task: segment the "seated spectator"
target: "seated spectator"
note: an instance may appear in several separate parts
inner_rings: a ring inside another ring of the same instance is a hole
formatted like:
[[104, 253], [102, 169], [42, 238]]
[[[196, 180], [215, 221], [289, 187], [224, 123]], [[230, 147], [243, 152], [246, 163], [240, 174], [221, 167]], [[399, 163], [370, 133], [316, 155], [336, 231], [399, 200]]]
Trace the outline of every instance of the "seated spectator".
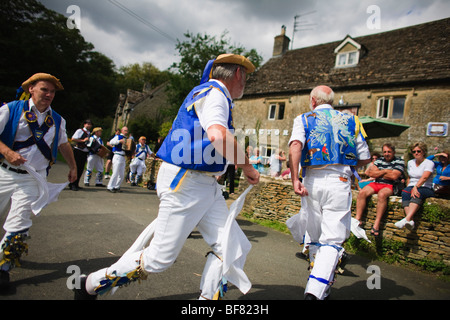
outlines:
[[[371, 157], [371, 161], [367, 166], [367, 167], [364, 173], [367, 177], [371, 167], [378, 158], [380, 158], [380, 154], [377, 152], [372, 152]], [[376, 179], [368, 177], [370, 178], [360, 180], [358, 183], [358, 190], [359, 190], [370, 183], [374, 181]]]
[[249, 159], [250, 164], [260, 173], [263, 173], [264, 171], [264, 167], [262, 155], [261, 157], [260, 154], [259, 148], [255, 148], [253, 151], [253, 154]]
[[433, 180], [433, 185], [436, 198], [437, 197], [450, 198], [450, 168], [448, 165], [450, 161], [450, 155], [448, 150], [444, 150], [444, 151], [435, 155], [432, 155], [427, 158], [432, 161], [436, 156], [438, 159], [438, 161], [433, 161], [435, 166], [436, 171], [436, 175]]
[[393, 184], [401, 180], [405, 170], [405, 166], [404, 161], [400, 158], [395, 156], [395, 147], [391, 144], [385, 143], [382, 148], [383, 156], [376, 160], [368, 172], [368, 176], [375, 179], [375, 181], [370, 183], [360, 190], [357, 198], [356, 207], [356, 220], [358, 220], [361, 225], [361, 219], [367, 204], [367, 198], [374, 194], [378, 194], [378, 201], [376, 211], [376, 218], [373, 226], [371, 232], [374, 236], [378, 236], [381, 220], [387, 208], [389, 197], [393, 195]]
[[434, 164], [432, 161], [425, 158], [427, 151], [427, 147], [423, 142], [418, 142], [412, 146], [411, 151], [413, 155], [413, 159], [409, 161], [407, 165], [408, 179], [409, 180], [406, 188], [402, 192], [402, 205], [404, 209], [406, 217], [394, 224], [398, 228], [406, 227], [412, 229], [414, 226], [413, 216], [419, 209], [425, 199], [434, 195], [432, 187]]

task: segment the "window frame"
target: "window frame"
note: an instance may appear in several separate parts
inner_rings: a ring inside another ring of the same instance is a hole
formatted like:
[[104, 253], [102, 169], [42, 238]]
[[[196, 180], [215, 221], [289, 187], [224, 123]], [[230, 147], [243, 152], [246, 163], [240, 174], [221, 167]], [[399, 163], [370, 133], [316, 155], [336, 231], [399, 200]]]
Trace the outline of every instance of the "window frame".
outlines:
[[[351, 51], [341, 52], [336, 55], [336, 58], [335, 67], [338, 68], [352, 67], [358, 65], [360, 52], [359, 50], [355, 50]], [[350, 58], [351, 54], [355, 54], [354, 61], [353, 63], [349, 63]], [[342, 57], [345, 56], [345, 62], [342, 64], [340, 64], [341, 57]]]
[[[405, 117], [406, 106], [407, 96], [405, 95], [392, 95], [388, 96], [382, 96], [378, 97], [377, 102], [376, 119], [384, 119], [403, 120]], [[394, 113], [395, 101], [403, 99], [403, 104], [400, 118], [397, 116], [394, 117]]]
[[267, 119], [271, 121], [280, 120], [284, 120], [286, 109], [286, 103], [284, 102], [271, 102], [273, 103], [269, 103], [268, 116], [268, 118]]

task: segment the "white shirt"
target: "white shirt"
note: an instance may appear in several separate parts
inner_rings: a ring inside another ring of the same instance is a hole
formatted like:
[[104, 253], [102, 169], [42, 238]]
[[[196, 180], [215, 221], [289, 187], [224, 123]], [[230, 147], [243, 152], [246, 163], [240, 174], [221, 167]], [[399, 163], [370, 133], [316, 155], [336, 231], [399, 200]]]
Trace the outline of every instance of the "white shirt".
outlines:
[[[88, 135], [84, 137], [89, 137], [90, 133], [87, 129], [83, 128], [81, 129], [77, 129], [74, 134], [73, 133], [72, 139], [81, 139], [84, 133], [85, 133]], [[74, 148], [78, 149], [82, 151], [87, 152], [89, 151], [87, 147], [81, 148], [78, 147], [78, 144], [76, 144]]]
[[[149, 146], [145, 144], [143, 145], [142, 146], [139, 142], [138, 145], [136, 147], [136, 157], [140, 159], [145, 161], [147, 156], [152, 155], [153, 153], [149, 147]], [[138, 148], [140, 148], [139, 150], [138, 152]], [[137, 155], [140, 154], [139, 156]], [[145, 152], [142, 152], [143, 151]]]
[[[292, 134], [288, 144], [289, 146], [294, 141], [298, 141], [302, 143], [302, 147], [305, 147], [306, 137], [305, 130], [303, 124], [302, 115], [295, 117], [293, 127]], [[370, 151], [366, 141], [362, 137], [360, 133], [356, 140], [356, 146], [357, 156], [359, 160], [365, 160], [370, 159]], [[343, 165], [333, 165], [325, 167], [329, 170], [336, 171], [339, 173], [343, 173], [350, 176], [353, 174], [349, 166]], [[331, 108], [333, 106], [326, 104], [316, 107], [315, 110]], [[311, 166], [310, 169], [319, 169], [323, 168], [323, 166]]]
[[[226, 98], [220, 89], [213, 88], [209, 94], [203, 99], [195, 103], [195, 110], [198, 117], [201, 126], [205, 132], [213, 125], [220, 125], [228, 129], [229, 112], [229, 104], [228, 99], [232, 100], [229, 92], [225, 85], [221, 82], [216, 80], [211, 80], [219, 84], [226, 94]], [[222, 172], [213, 173], [213, 175], [219, 176], [223, 174], [227, 169], [227, 164], [224, 169]]]
[[[206, 132], [212, 125], [220, 125], [228, 129], [229, 111], [229, 104], [227, 99], [221, 91], [215, 88], [213, 88], [206, 98], [195, 103], [195, 110], [199, 119], [200, 124]], [[222, 82], [215, 80], [211, 80], [219, 84], [223, 89], [229, 99], [231, 100], [230, 94], [225, 86]]]
[[[408, 186], [415, 186], [425, 171], [433, 172], [434, 170], [434, 165], [433, 161], [426, 159], [418, 166], [416, 166], [416, 161], [417, 160], [413, 159], [409, 161], [408, 162], [407, 171], [410, 179], [409, 182]], [[421, 187], [425, 187], [432, 188], [433, 179], [433, 175], [430, 175], [430, 176]]]
[[[109, 141], [110, 145], [115, 146], [116, 146], [120, 143], [122, 142], [118, 142], [124, 137], [123, 135], [121, 139], [119, 139], [119, 137], [121, 134], [120, 135], [116, 135]], [[125, 151], [123, 149], [120, 151], [115, 151], [114, 154], [125, 155]]]
[[[24, 158], [27, 159], [27, 163], [37, 171], [45, 170], [48, 166], [49, 162], [39, 150], [36, 144], [16, 151], [18, 153]], [[16, 136], [14, 141], [25, 141], [32, 135], [26, 119], [22, 116], [19, 121]], [[42, 113], [38, 111], [31, 97], [29, 100], [30, 110], [35, 112], [39, 126], [43, 123], [48, 113], [52, 113], [51, 107]], [[5, 106], [0, 107], [0, 134], [3, 132], [10, 116], [9, 108], [5, 104]], [[61, 121], [58, 140], [58, 146], [68, 142], [66, 130], [66, 122], [64, 118], [61, 118]], [[55, 126], [52, 126], [45, 135], [44, 140], [51, 149], [55, 133]]]

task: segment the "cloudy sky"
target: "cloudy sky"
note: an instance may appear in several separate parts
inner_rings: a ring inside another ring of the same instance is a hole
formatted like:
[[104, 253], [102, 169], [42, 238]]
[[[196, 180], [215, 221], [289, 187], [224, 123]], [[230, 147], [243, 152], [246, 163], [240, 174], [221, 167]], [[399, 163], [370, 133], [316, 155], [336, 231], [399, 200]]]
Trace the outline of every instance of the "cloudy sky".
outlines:
[[[255, 48], [266, 62], [272, 55], [274, 37], [280, 33], [283, 24], [287, 27], [286, 35], [293, 40], [293, 49], [344, 39], [347, 34], [356, 37], [381, 32], [450, 17], [450, 0], [275, 0], [115, 0], [38, 0], [47, 7], [75, 20], [84, 38], [95, 46], [95, 50], [101, 52], [113, 60], [117, 67], [133, 63], [150, 62], [161, 70], [165, 70], [175, 61], [179, 59], [175, 46], [178, 39], [184, 42], [186, 32], [206, 34], [219, 37], [226, 30], [231, 43], [241, 45], [248, 49]], [[298, 15], [297, 30], [294, 35], [294, 17]]]

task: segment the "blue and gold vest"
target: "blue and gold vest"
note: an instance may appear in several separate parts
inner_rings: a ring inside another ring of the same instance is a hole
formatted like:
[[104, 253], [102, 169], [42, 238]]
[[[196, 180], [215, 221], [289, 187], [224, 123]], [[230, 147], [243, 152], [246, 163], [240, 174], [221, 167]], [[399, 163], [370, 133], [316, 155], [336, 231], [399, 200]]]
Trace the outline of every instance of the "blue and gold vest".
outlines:
[[[36, 124], [34, 130], [30, 122], [36, 122], [34, 112], [29, 112], [29, 100], [17, 100], [8, 103], [7, 106], [10, 112], [10, 117], [0, 137], [1, 141], [10, 148], [15, 151], [32, 145], [37, 144], [38, 148], [49, 161], [50, 165], [55, 163], [58, 150], [58, 140], [61, 121], [61, 116], [56, 111], [52, 110], [51, 116], [47, 116], [47, 117], [43, 124], [39, 129]], [[22, 116], [29, 118], [28, 120], [30, 128], [30, 138], [26, 141], [20, 142], [14, 141], [19, 123]], [[47, 146], [43, 138], [49, 128], [55, 124], [55, 135], [51, 146]], [[4, 156], [0, 154], [0, 160]], [[7, 107], [5, 105], [1, 107]]]
[[[114, 146], [113, 147], [112, 151], [115, 152], [119, 152], [123, 151], [123, 145], [124, 144], [120, 143]], [[126, 138], [126, 137], [120, 134], [118, 135], [116, 136], [118, 136], [118, 140], [122, 140], [122, 139]]]
[[335, 110], [331, 108], [322, 108], [302, 115], [302, 119], [305, 130], [306, 140], [302, 153], [301, 160], [301, 166], [304, 167], [319, 165], [328, 165], [339, 164], [343, 165], [356, 166], [358, 159], [356, 153], [356, 139], [361, 130], [360, 123], [355, 117]]
[[233, 130], [231, 108], [232, 110], [232, 102], [226, 95], [222, 87], [215, 81], [209, 81], [194, 88], [185, 99], [180, 109], [169, 133], [157, 153], [157, 157], [161, 158], [164, 161], [173, 164], [182, 168], [187, 169], [211, 172], [219, 172], [224, 170], [227, 161], [221, 155], [217, 154], [201, 125], [195, 110], [195, 103], [203, 99], [213, 90], [219, 89], [227, 98], [229, 107], [228, 129]]

